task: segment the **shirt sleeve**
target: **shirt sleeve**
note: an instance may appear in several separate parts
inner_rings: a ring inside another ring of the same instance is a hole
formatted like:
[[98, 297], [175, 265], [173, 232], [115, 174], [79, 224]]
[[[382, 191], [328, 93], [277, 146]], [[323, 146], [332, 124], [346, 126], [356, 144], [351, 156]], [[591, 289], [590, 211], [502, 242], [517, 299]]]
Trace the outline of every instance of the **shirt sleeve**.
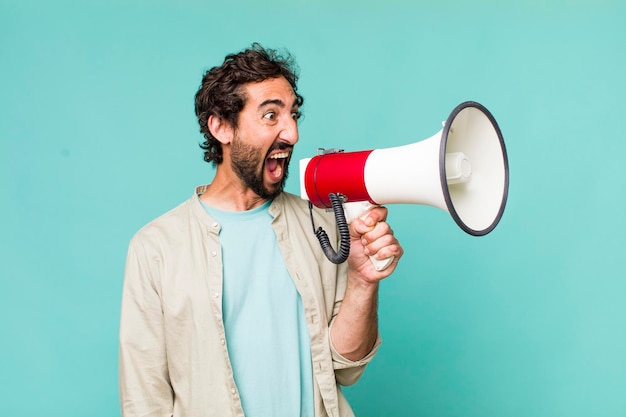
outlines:
[[343, 386], [347, 386], [352, 385], [358, 381], [364, 372], [366, 366], [375, 356], [382, 342], [380, 334], [378, 334], [377, 339], [371, 351], [363, 358], [357, 361], [353, 361], [346, 358], [339, 353], [334, 346], [330, 335], [334, 318], [328, 328], [331, 353], [336, 379], [339, 384]]
[[127, 257], [122, 299], [120, 330], [119, 367], [119, 379], [120, 401], [123, 417], [171, 417], [173, 413], [173, 393], [169, 379], [164, 334], [163, 315], [156, 278], [158, 274], [157, 258], [148, 256], [144, 247], [136, 237], [131, 242]]
[[352, 385], [358, 381], [364, 372], [367, 364], [372, 361], [378, 350], [382, 342], [380, 333], [378, 333], [376, 342], [369, 353], [363, 358], [357, 361], [353, 361], [342, 356], [336, 349], [332, 341], [331, 332], [332, 326], [342, 304], [347, 285], [347, 263], [343, 263], [337, 267], [336, 284], [337, 285], [332, 317], [328, 327], [328, 337], [333, 365], [337, 382], [343, 386], [348, 386]]

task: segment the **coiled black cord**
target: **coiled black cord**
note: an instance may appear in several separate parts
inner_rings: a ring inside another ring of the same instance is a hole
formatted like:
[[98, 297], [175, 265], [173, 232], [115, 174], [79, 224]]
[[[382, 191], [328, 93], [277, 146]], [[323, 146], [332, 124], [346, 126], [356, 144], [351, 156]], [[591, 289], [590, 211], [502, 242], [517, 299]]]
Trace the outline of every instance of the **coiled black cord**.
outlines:
[[342, 197], [330, 192], [329, 197], [335, 217], [340, 238], [339, 248], [338, 253], [333, 249], [329, 240], [327, 233], [320, 227], [316, 230], [313, 218], [312, 203], [309, 202], [310, 215], [314, 233], [316, 236], [326, 257], [334, 264], [340, 264], [346, 261], [349, 255], [350, 249], [350, 236], [348, 224], [346, 220], [341, 198]]

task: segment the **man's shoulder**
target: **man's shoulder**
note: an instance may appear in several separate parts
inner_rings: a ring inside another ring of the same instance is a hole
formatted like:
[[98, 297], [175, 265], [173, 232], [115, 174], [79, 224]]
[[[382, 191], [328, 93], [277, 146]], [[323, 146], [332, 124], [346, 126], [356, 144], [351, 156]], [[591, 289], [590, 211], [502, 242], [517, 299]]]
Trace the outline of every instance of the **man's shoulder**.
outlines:
[[287, 204], [292, 205], [304, 207], [308, 207], [308, 202], [304, 200], [298, 196], [294, 194], [285, 191], [281, 193], [279, 197], [279, 201], [283, 201]]
[[283, 208], [284, 211], [289, 214], [294, 214], [298, 216], [303, 215], [309, 216], [309, 206], [308, 201], [304, 200], [298, 196], [294, 194], [287, 192], [283, 192], [274, 200], [278, 205]]
[[332, 210], [328, 210], [323, 208], [319, 208], [314, 206], [310, 207], [309, 201], [302, 199], [300, 196], [286, 192], [282, 192], [278, 201], [285, 207], [285, 210], [289, 216], [294, 215], [297, 217], [302, 218], [310, 219], [312, 210], [315, 215], [316, 220], [319, 221], [325, 225], [335, 225], [335, 218]]
[[149, 222], [136, 232], [133, 237], [133, 241], [147, 241], [175, 236], [184, 233], [185, 228], [188, 228], [190, 224], [190, 219], [193, 215], [193, 211], [191, 207], [192, 199], [188, 199], [161, 215]]

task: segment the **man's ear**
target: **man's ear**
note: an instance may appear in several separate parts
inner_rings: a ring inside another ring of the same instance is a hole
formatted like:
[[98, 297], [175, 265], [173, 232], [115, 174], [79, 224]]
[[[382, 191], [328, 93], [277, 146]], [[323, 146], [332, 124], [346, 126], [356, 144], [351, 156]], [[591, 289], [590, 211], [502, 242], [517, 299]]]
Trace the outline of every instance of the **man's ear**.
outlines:
[[214, 115], [210, 115], [207, 122], [207, 126], [212, 135], [220, 142], [223, 144], [227, 144], [231, 142], [234, 135], [234, 131], [231, 125], [221, 117]]

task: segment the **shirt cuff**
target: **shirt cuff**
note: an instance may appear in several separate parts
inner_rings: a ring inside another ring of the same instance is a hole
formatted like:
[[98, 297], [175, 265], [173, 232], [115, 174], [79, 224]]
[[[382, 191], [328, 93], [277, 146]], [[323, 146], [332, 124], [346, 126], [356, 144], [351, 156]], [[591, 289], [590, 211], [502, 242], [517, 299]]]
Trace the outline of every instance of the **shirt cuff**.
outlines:
[[363, 366], [369, 363], [373, 359], [377, 352], [382, 342], [382, 339], [380, 333], [378, 333], [376, 341], [374, 345], [370, 351], [366, 356], [359, 360], [355, 361], [348, 359], [341, 355], [336, 349], [330, 336], [333, 323], [331, 323], [329, 327], [329, 342], [333, 361], [334, 369], [343, 369]]

